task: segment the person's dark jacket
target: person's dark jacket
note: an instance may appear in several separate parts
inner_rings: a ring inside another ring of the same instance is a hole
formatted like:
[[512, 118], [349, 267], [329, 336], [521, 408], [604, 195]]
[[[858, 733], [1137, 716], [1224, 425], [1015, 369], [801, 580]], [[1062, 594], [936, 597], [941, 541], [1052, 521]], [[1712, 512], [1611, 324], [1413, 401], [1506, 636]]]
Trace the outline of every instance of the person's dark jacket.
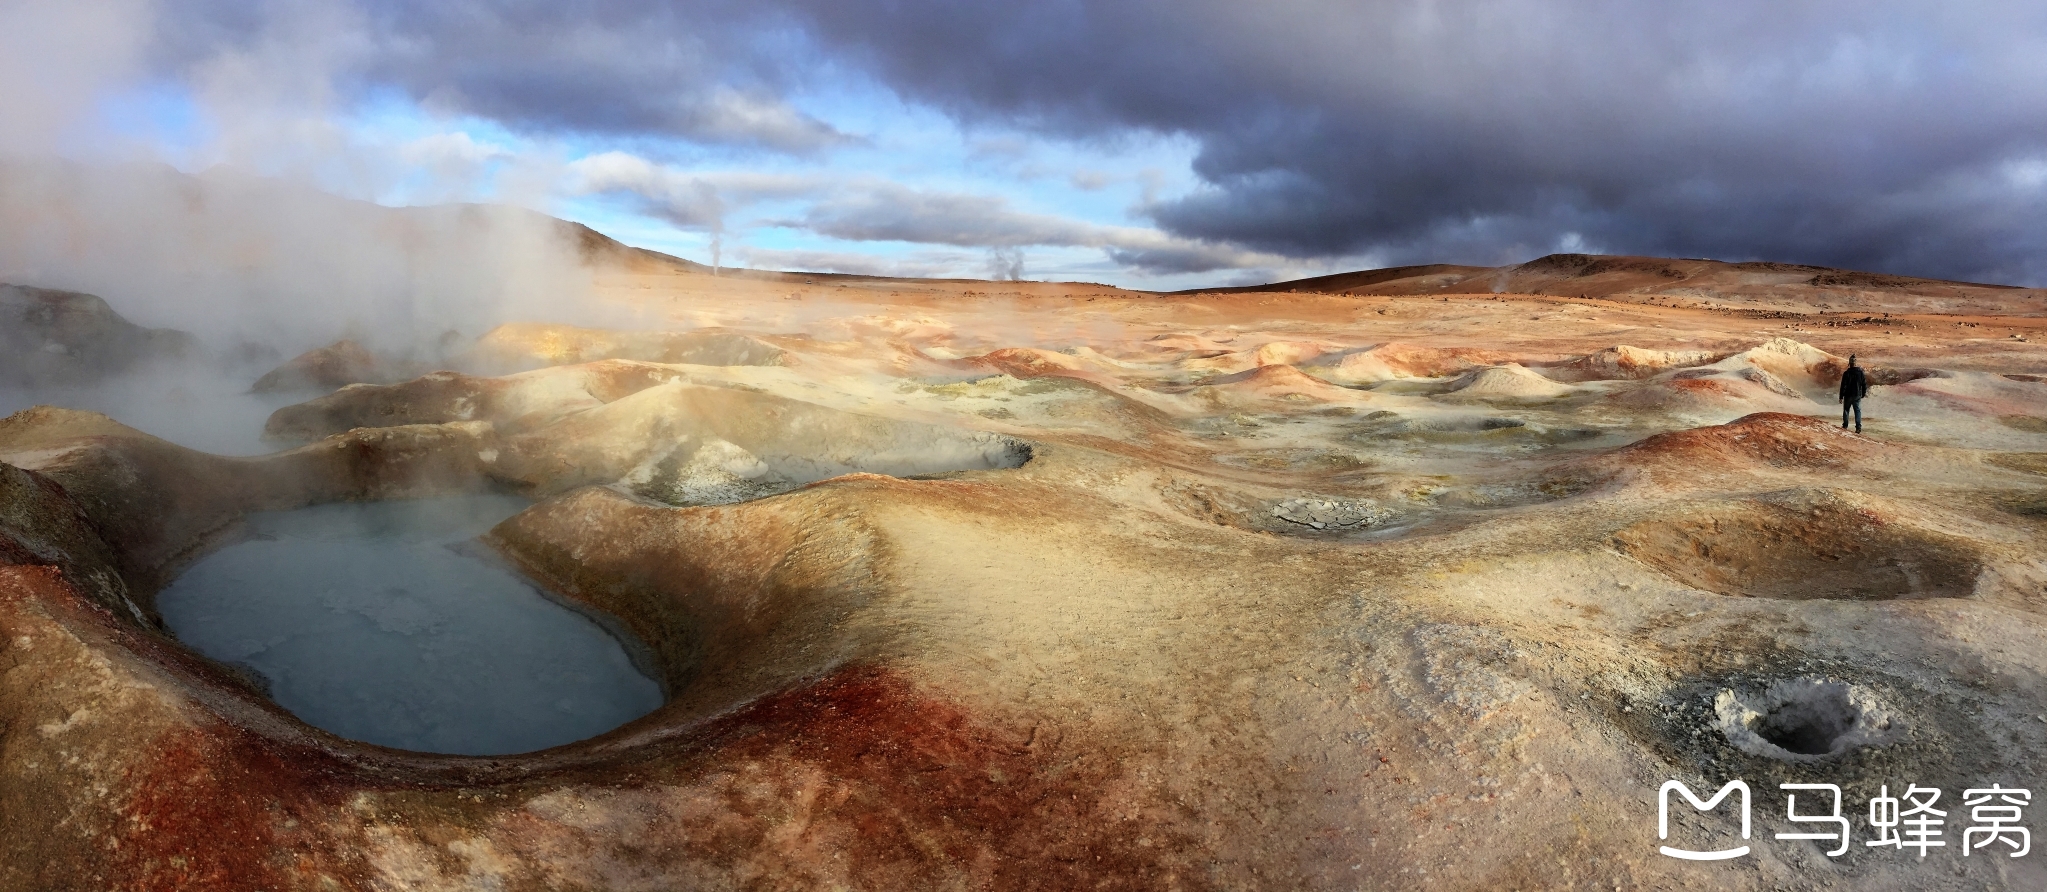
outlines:
[[1850, 366], [1843, 374], [1840, 387], [1840, 398], [1843, 403], [1857, 403], [1867, 394], [1870, 388], [1867, 377], [1862, 368]]

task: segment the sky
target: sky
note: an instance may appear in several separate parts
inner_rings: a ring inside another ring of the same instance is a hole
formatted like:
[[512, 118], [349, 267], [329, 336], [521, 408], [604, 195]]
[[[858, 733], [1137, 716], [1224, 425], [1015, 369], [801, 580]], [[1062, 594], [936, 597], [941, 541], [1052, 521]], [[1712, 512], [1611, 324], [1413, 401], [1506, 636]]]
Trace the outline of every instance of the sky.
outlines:
[[630, 243], [718, 265], [902, 275], [1081, 280], [1160, 290], [1268, 281], [1344, 270], [1434, 262], [1500, 265], [1561, 251], [1797, 262], [1978, 281], [2047, 286], [2047, 3], [1830, 0], [1656, 4], [1610, 0], [1259, 0], [960, 2], [956, 0], [284, 0], [259, 4], [218, 0], [0, 1], [0, 154], [166, 163], [190, 173], [229, 167], [390, 205], [499, 201], [578, 221]]

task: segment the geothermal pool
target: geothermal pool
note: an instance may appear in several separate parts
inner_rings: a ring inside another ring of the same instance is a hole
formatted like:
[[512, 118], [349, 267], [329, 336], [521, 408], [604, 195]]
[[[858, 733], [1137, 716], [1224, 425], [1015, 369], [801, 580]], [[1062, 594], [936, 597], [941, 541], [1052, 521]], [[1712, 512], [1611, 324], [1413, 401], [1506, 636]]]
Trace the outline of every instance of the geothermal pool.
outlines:
[[310, 724], [344, 737], [388, 747], [433, 753], [493, 755], [527, 752], [589, 738], [650, 712], [663, 702], [659, 685], [636, 669], [620, 642], [589, 618], [549, 599], [524, 578], [465, 544], [529, 504], [512, 496], [480, 496], [431, 500], [333, 505], [250, 516], [252, 539], [219, 550], [196, 563], [157, 597], [165, 624], [179, 639], [208, 657], [260, 675], [275, 702]]

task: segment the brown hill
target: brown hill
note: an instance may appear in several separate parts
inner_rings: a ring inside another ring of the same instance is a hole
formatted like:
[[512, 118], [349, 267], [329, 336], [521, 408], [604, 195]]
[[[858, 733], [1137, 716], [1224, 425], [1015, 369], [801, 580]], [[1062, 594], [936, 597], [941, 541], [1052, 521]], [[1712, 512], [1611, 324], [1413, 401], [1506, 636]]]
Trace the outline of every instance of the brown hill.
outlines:
[[1240, 288], [1202, 289], [1209, 293], [1278, 292], [1286, 291], [1394, 296], [1505, 293], [1612, 299], [1629, 302], [1738, 306], [1757, 309], [1909, 313], [2035, 313], [2047, 311], [2047, 290], [1891, 275], [1796, 264], [1554, 253], [1519, 265], [1487, 268], [1439, 264], [1353, 272]]

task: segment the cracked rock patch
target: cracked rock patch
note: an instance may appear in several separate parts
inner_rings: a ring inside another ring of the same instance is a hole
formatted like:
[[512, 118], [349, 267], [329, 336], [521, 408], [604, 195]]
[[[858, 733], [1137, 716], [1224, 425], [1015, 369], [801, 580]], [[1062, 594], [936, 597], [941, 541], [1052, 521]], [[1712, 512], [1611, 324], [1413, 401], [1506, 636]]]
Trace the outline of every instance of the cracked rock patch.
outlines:
[[1394, 516], [1391, 511], [1368, 499], [1341, 499], [1295, 498], [1280, 503], [1272, 509], [1272, 516], [1296, 524], [1307, 526], [1317, 530], [1367, 528], [1380, 524]]

